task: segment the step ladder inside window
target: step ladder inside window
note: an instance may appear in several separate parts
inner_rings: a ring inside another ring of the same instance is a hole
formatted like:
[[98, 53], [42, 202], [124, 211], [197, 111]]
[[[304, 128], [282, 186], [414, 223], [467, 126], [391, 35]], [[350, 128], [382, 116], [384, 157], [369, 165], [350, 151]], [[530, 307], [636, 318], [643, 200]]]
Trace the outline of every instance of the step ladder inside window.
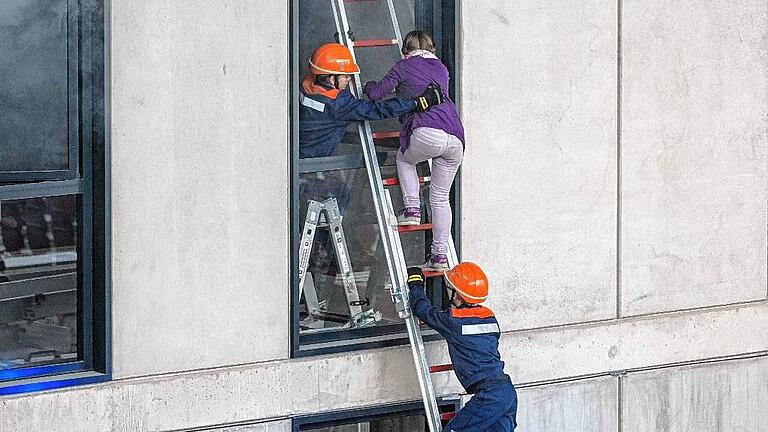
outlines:
[[299, 296], [304, 295], [310, 317], [324, 319], [334, 319], [319, 300], [311, 274], [307, 271], [316, 233], [318, 228], [327, 228], [335, 252], [338, 271], [341, 277], [349, 315], [348, 322], [341, 328], [360, 328], [370, 326], [381, 320], [381, 313], [373, 309], [363, 310], [363, 306], [368, 306], [368, 300], [360, 297], [350, 258], [342, 223], [343, 219], [336, 198], [329, 198], [321, 202], [310, 199], [300, 242], [299, 257]]

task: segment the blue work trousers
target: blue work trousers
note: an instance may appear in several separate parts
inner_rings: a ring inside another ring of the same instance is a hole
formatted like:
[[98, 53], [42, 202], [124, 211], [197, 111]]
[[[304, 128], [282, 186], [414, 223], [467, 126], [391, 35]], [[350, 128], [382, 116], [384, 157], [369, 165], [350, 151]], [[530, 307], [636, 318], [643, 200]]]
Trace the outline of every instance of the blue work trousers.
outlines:
[[517, 397], [516, 391], [514, 386], [506, 375], [487, 379], [473, 387], [476, 392], [472, 398], [444, 428], [444, 432], [513, 432], [516, 427]]

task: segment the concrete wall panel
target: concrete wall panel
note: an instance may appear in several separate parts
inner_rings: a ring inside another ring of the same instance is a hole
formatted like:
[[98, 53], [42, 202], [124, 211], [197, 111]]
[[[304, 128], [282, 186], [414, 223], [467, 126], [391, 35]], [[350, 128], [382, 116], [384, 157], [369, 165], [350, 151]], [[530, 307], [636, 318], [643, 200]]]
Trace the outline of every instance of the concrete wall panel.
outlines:
[[768, 356], [754, 359], [719, 363], [671, 370], [665, 369], [647, 373], [631, 374], [624, 379], [623, 394], [623, 432], [641, 432], [654, 431], [677, 432], [697, 431], [702, 432], [755, 432], [768, 431]]
[[613, 377], [603, 377], [594, 379], [560, 384], [528, 388], [518, 390], [519, 405], [518, 412], [519, 431], [534, 432], [609, 432], [618, 430], [618, 379]]
[[491, 305], [501, 318], [505, 329], [524, 328], [608, 318], [615, 315], [616, 209], [616, 1], [600, 0], [554, 2], [542, 0], [523, 2], [501, 1], [463, 2], [462, 7], [462, 112], [467, 134], [466, 152], [462, 172], [462, 240], [463, 258], [483, 264], [492, 281]]
[[622, 39], [623, 91], [621, 145], [622, 177], [622, 312], [629, 315], [758, 299], [766, 297], [766, 227], [768, 127], [768, 6], [764, 0], [746, 0], [702, 3], [698, 1], [629, 0], [624, 2]]
[[609, 324], [594, 324], [541, 331], [516, 332], [504, 336], [501, 350], [502, 358], [507, 361], [506, 370], [516, 382], [534, 382], [548, 380], [554, 377], [572, 377], [705, 359], [738, 354], [768, 351], [768, 304], [763, 303], [759, 305], [689, 313], [671, 314], [640, 319], [619, 320]]
[[112, 152], [114, 373], [118, 378], [288, 357], [288, 277], [288, 206], [287, 29], [287, 2], [269, 5], [243, 0], [216, 2], [199, 0], [118, 2], [112, 3]]

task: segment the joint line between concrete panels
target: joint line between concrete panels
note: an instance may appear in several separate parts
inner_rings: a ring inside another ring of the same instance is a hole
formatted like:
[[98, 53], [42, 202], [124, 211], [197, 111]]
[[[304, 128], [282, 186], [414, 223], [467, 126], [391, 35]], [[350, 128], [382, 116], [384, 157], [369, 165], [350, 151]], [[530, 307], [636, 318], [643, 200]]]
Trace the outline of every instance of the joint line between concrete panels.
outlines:
[[617, 380], [617, 432], [623, 432], [623, 377], [618, 375]]
[[617, 109], [616, 114], [616, 147], [617, 179], [616, 202], [616, 288], [617, 292], [616, 299], [616, 318], [621, 318], [622, 289], [622, 212], [621, 151], [621, 135], [622, 123], [621, 121], [622, 105], [622, 17], [623, 7], [622, 0], [617, 0], [617, 86], [616, 90], [617, 94], [616, 105]]

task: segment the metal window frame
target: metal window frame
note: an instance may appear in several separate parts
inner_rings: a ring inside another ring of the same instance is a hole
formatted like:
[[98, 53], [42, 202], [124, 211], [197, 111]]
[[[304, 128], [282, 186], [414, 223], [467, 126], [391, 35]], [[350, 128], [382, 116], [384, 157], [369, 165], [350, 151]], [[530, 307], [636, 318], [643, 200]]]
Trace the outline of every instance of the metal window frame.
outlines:
[[[294, 358], [409, 344], [404, 323], [366, 329], [333, 331], [300, 336], [299, 319], [298, 271], [298, 253], [293, 246], [298, 244], [301, 235], [299, 209], [297, 205], [299, 174], [306, 172], [361, 168], [365, 166], [362, 155], [355, 155], [299, 160], [298, 136], [298, 122], [299, 110], [298, 103], [300, 72], [299, 45], [299, 0], [289, 0], [288, 29], [289, 51], [288, 59], [289, 83], [288, 103], [289, 111], [289, 134], [290, 144], [288, 150], [290, 186], [290, 276], [289, 281], [290, 297], [290, 355]], [[451, 96], [460, 110], [460, 62], [458, 45], [460, 41], [460, 2], [453, 0], [428, 0], [431, 5], [442, 5], [428, 11], [432, 18], [433, 25], [440, 28], [443, 59], [450, 59], [449, 68], [452, 78]], [[460, 217], [461, 201], [460, 181], [462, 177], [460, 168], [451, 191], [454, 213], [452, 232], [457, 253], [461, 256], [461, 221]], [[423, 337], [427, 341], [441, 338], [436, 333], [428, 331]], [[432, 301], [441, 300], [437, 289]], [[448, 32], [442, 30], [449, 27]], [[453, 47], [452, 51], [446, 47]]]
[[[84, 227], [78, 230], [78, 258], [80, 262], [78, 298], [78, 350], [79, 360], [65, 363], [4, 370], [0, 372], [0, 395], [16, 394], [107, 381], [111, 379], [111, 264], [110, 133], [110, 94], [108, 90], [111, 72], [109, 65], [109, 53], [111, 0], [102, 0], [102, 8], [95, 8], [86, 13], [78, 8], [76, 19], [79, 32], [76, 38], [77, 58], [75, 65], [75, 85], [69, 84], [70, 90], [74, 87], [78, 107], [70, 134], [75, 137], [76, 152], [70, 151], [70, 162], [74, 154], [74, 177], [55, 181], [45, 175], [26, 177], [22, 180], [31, 182], [0, 186], [0, 201], [48, 196], [76, 195], [78, 200], [79, 226]], [[81, 66], [87, 62], [103, 65], [103, 75], [86, 72]], [[93, 105], [94, 100], [103, 100], [103, 107]], [[68, 0], [70, 4], [79, 4], [78, 0]], [[88, 37], [78, 38], [85, 33]]]
[[[338, 426], [371, 421], [394, 417], [399, 417], [415, 415], [424, 415], [425, 411], [421, 401], [387, 404], [373, 407], [336, 411], [297, 417], [292, 419], [292, 432], [301, 432], [305, 431], [309, 428], [317, 428]], [[460, 399], [456, 398], [444, 398], [438, 401], [438, 405], [442, 412], [448, 412], [452, 409], [456, 412], [460, 407]]]

